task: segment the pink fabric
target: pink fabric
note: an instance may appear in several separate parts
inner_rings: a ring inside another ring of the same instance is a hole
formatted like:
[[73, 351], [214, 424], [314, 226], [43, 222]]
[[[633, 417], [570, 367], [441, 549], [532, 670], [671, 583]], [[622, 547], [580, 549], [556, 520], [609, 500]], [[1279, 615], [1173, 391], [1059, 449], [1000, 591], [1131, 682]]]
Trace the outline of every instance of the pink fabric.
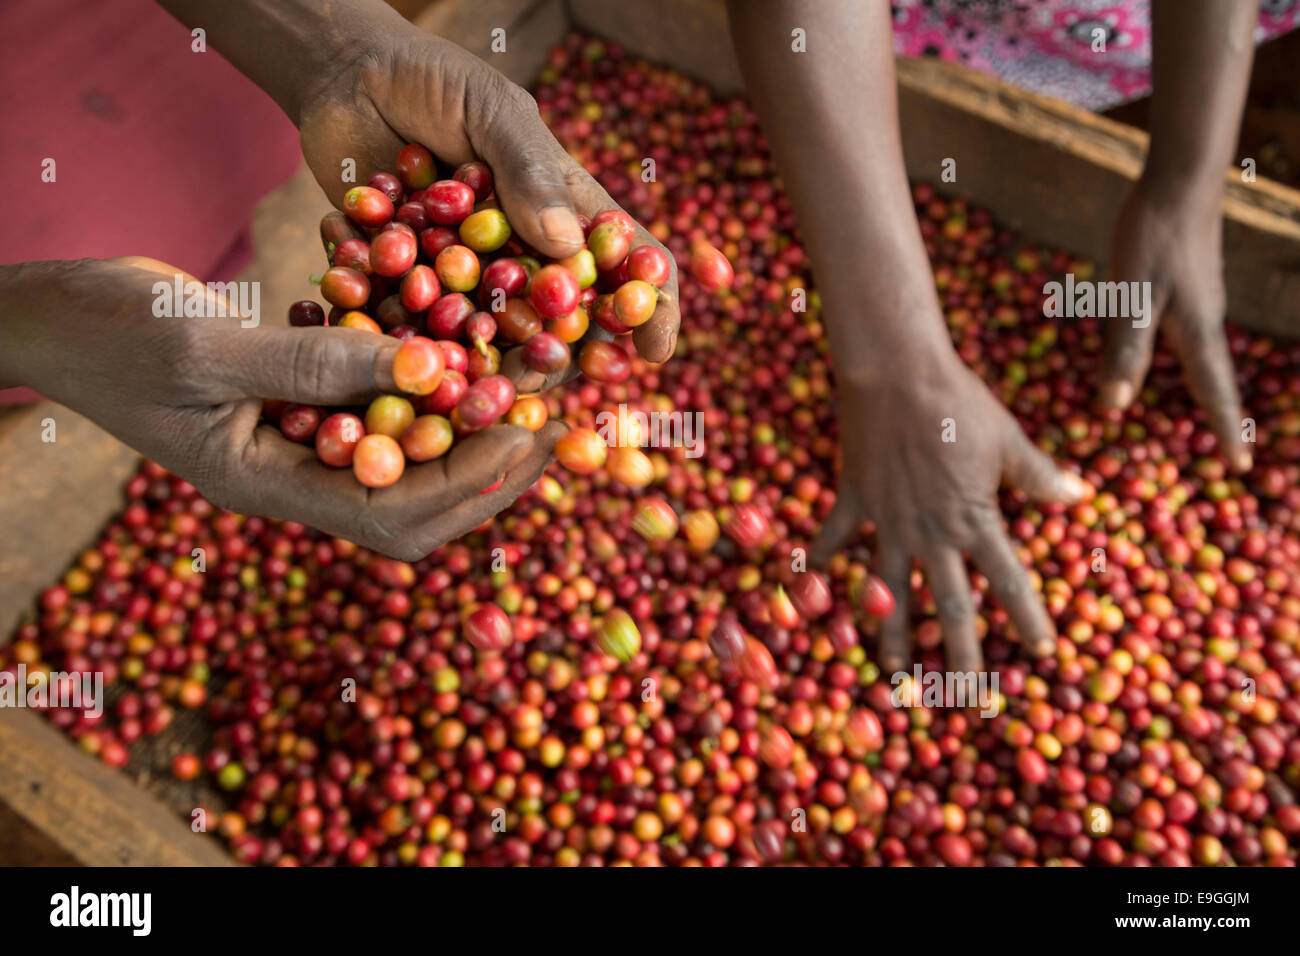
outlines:
[[[296, 130], [272, 100], [212, 49], [192, 53], [190, 31], [150, 0], [6, 0], [0, 4], [0, 86], [5, 106], [0, 126], [0, 222], [0, 262], [141, 254], [167, 261], [205, 279], [229, 279], [250, 260], [248, 232], [252, 208], [262, 196], [291, 176], [300, 160]], [[56, 161], [56, 182], [42, 182], [42, 162], [48, 157]], [[31, 399], [0, 391], [0, 402]]]
[[[1000, 76], [1013, 85], [1068, 101], [1092, 110], [1105, 110], [1150, 92], [1151, 29], [1149, 0], [892, 0], [895, 51], [904, 56], [937, 56]], [[1300, 21], [1300, 0], [1263, 0], [1255, 40], [1259, 43], [1293, 29]], [[1105, 52], [1094, 50], [1094, 39], [1100, 35], [1105, 41]]]

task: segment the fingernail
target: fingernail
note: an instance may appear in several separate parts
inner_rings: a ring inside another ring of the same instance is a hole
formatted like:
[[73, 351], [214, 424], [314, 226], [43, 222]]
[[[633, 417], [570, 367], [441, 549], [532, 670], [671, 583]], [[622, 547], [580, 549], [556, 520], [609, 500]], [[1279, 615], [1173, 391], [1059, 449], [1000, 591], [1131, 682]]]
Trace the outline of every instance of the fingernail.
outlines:
[[1133, 398], [1133, 389], [1130, 383], [1122, 380], [1103, 383], [1099, 391], [1099, 400], [1105, 407], [1125, 408], [1130, 404]]
[[544, 235], [549, 241], [566, 246], [580, 246], [584, 243], [581, 228], [571, 209], [561, 206], [551, 206], [543, 209], [539, 215]]
[[1079, 476], [1071, 472], [1062, 471], [1062, 483], [1068, 503], [1072, 504], [1084, 499], [1093, 489], [1091, 485]]

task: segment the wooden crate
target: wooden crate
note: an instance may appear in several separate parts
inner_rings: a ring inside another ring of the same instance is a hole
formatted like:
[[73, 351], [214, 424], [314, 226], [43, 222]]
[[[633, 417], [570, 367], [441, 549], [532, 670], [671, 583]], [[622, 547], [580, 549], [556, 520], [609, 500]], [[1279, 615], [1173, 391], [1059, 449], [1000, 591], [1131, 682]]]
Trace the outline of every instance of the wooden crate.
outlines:
[[[1117, 206], [1141, 167], [1145, 134], [1071, 106], [1022, 92], [961, 67], [933, 61], [899, 61], [898, 70], [903, 137], [910, 176], [935, 182], [944, 157], [958, 160], [956, 191], [993, 210], [1003, 221], [1042, 242], [1102, 260]], [[185, 714], [161, 737], [137, 744], [126, 772], [115, 771], [85, 754], [35, 713], [3, 709], [0, 713], [0, 800], [70, 858], [88, 864], [224, 865], [233, 862], [215, 838], [192, 832], [187, 820], [196, 804], [219, 808], [220, 799], [199, 784], [179, 785], [166, 770], [171, 755], [201, 739], [205, 729], [198, 715]], [[20, 616], [30, 613], [38, 589], [57, 579], [122, 505], [121, 487], [137, 462], [136, 455], [83, 418], [48, 402], [0, 415], [0, 641], [7, 640]], [[636, 6], [593, 0], [438, 0], [415, 21], [481, 55], [515, 81], [527, 85], [544, 64], [547, 50], [573, 27], [620, 41], [630, 50], [703, 79], [723, 93], [740, 90], [739, 74], [726, 37], [726, 20], [720, 0], [661, 0]], [[1283, 335], [1300, 327], [1300, 193], [1264, 180], [1248, 185], [1229, 175], [1225, 244], [1230, 315], [1247, 326]], [[245, 277], [261, 279], [269, 314], [282, 314], [289, 302], [309, 292], [301, 278], [320, 266], [315, 227], [328, 203], [305, 170], [260, 205], [254, 225], [255, 246], [263, 252]], [[50, 416], [58, 423], [58, 442], [41, 443], [41, 421]], [[506, 29], [506, 52], [491, 52], [492, 30]]]

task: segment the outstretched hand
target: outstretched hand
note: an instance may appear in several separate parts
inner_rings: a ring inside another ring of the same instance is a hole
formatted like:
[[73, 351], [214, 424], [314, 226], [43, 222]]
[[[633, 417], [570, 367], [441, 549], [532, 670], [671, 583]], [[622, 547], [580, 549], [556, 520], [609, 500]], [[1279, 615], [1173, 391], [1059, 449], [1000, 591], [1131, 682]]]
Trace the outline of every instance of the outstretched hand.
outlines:
[[906, 669], [911, 658], [909, 600], [913, 556], [922, 562], [943, 631], [948, 667], [954, 671], [977, 671], [982, 665], [970, 580], [963, 552], [972, 557], [1012, 619], [1019, 642], [1038, 658], [1055, 652], [1055, 630], [1004, 528], [996, 493], [1002, 479], [1039, 500], [1073, 503], [1086, 495], [1089, 487], [1080, 477], [1062, 470], [1026, 437], [1013, 417], [979, 379], [954, 354], [929, 371], [909, 367], [907, 381], [891, 381], [868, 387], [840, 385], [840, 423], [843, 463], [836, 502], [809, 554], [812, 563], [823, 564], [870, 518], [877, 528], [877, 571], [895, 596], [898, 607], [882, 624], [879, 663], [886, 674]]

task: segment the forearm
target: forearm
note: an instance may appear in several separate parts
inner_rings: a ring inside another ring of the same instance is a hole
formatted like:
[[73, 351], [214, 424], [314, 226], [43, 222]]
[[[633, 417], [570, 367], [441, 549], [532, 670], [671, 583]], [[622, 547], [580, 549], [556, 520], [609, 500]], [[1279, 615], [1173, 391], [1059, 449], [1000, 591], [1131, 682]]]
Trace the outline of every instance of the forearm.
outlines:
[[1154, 196], [1177, 200], [1191, 198], [1209, 205], [1216, 214], [1224, 190], [1225, 172], [1233, 157], [1253, 59], [1253, 32], [1259, 14], [1256, 0], [1224, 3], [1219, 0], [1153, 0], [1153, 93], [1151, 105], [1150, 146], [1143, 174], [1143, 186]]
[[363, 51], [356, 38], [399, 29], [406, 23], [400, 15], [379, 0], [181, 0], [158, 0], [159, 4], [187, 26], [204, 28], [207, 42], [274, 99], [297, 125], [305, 103]]
[[[871, 364], [906, 348], [910, 354], [951, 352], [911, 199], [901, 148], [888, 4], [846, 0], [822, 0], [814, 5], [794, 0], [728, 0], [731, 30], [746, 82], [795, 209], [824, 300], [841, 378], [848, 369], [871, 377]], [[791, 31], [798, 26], [807, 32], [807, 53], [792, 52]]]
[[[51, 337], [39, 322], [33, 321], [33, 310], [52, 284], [57, 284], [77, 263], [51, 261], [0, 265], [0, 388], [26, 386], [41, 389], [44, 384], [39, 371], [43, 364], [40, 360], [43, 340]], [[49, 324], [53, 324], [58, 316], [49, 316]]]

